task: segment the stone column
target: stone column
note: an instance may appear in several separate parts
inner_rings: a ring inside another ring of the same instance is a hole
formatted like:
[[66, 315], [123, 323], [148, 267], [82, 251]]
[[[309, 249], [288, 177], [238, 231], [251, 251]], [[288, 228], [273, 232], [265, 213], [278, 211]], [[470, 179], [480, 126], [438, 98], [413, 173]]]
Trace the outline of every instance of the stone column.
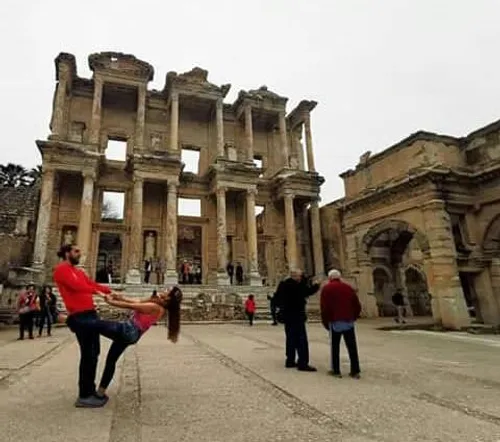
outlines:
[[285, 112], [279, 112], [279, 128], [281, 143], [281, 150], [283, 161], [283, 166], [287, 168], [289, 167], [289, 153], [287, 137], [286, 122], [285, 116]]
[[247, 241], [248, 253], [249, 269], [250, 285], [255, 286], [262, 286], [262, 280], [258, 270], [258, 254], [257, 231], [257, 226], [255, 212], [255, 196], [257, 192], [255, 189], [248, 189], [246, 196], [247, 231]]
[[57, 88], [54, 101], [53, 116], [51, 127], [52, 133], [51, 138], [62, 138], [64, 132], [64, 128], [66, 97], [66, 91], [68, 84], [66, 77], [60, 77]]
[[177, 92], [173, 92], [171, 96], [171, 100], [170, 129], [170, 152], [178, 152], [178, 139], [179, 117], [179, 96]]
[[136, 149], [144, 149], [145, 124], [146, 102], [146, 98], [147, 90], [146, 85], [141, 84], [138, 88], [138, 103], [137, 107], [136, 128], [135, 132], [136, 138]]
[[500, 257], [493, 257], [491, 261], [490, 268], [491, 285], [494, 297], [500, 310]]
[[287, 252], [287, 258], [289, 270], [294, 270], [297, 266], [297, 256], [296, 233], [295, 221], [294, 206], [294, 195], [290, 193], [285, 193], [284, 196], [285, 220], [286, 240], [287, 244], [286, 248]]
[[81, 256], [80, 265], [87, 270], [88, 264], [91, 260], [88, 258], [90, 251], [92, 228], [92, 210], [94, 190], [95, 175], [93, 171], [91, 172], [84, 171], [82, 174], [83, 176], [83, 187], [80, 211], [80, 216], [78, 230], [77, 243], [81, 251]]
[[489, 268], [485, 268], [481, 273], [475, 275], [474, 280], [474, 289], [478, 297], [480, 313], [485, 324], [493, 325], [497, 325], [500, 323], [499, 318], [499, 308], [495, 295], [492, 282], [493, 282], [492, 276]]
[[313, 248], [314, 262], [314, 266], [316, 277], [325, 276], [324, 261], [322, 242], [321, 228], [319, 208], [318, 201], [313, 201], [310, 208], [311, 220], [311, 232]]
[[375, 295], [373, 276], [373, 269], [370, 261], [366, 260], [362, 260], [359, 264], [359, 271], [357, 281], [358, 294], [362, 307], [362, 316], [371, 318], [379, 316], [378, 311], [377, 303]]
[[248, 161], [253, 162], [254, 158], [253, 139], [253, 131], [252, 114], [252, 110], [251, 105], [247, 104], [244, 109], [245, 119], [245, 136], [247, 151], [247, 155]]
[[229, 285], [229, 278], [227, 274], [227, 238], [226, 215], [226, 188], [220, 187], [216, 189], [217, 201], [217, 232], [218, 246], [217, 253], [218, 259], [217, 282], [218, 285]]
[[140, 177], [134, 177], [131, 217], [131, 225], [129, 243], [129, 255], [128, 270], [126, 278], [126, 282], [130, 284], [141, 284], [141, 267], [142, 261], [141, 254], [143, 238], [142, 220], [143, 216], [143, 179]]
[[103, 80], [98, 77], [94, 77], [94, 94], [93, 101], [91, 118], [89, 132], [89, 144], [100, 144], [101, 113], [102, 96], [103, 88]]
[[217, 147], [217, 157], [225, 157], [224, 150], [224, 139], [223, 116], [223, 100], [219, 98], [216, 102], [216, 125]]
[[312, 135], [311, 130], [310, 115], [308, 112], [305, 116], [304, 123], [306, 142], [307, 159], [308, 167], [309, 172], [315, 172], [315, 164], [313, 150]]
[[42, 175], [40, 200], [38, 213], [37, 224], [34, 248], [33, 265], [34, 268], [41, 271], [41, 282], [44, 282], [44, 275], [49, 234], [51, 213], [54, 188], [55, 172], [53, 169], [47, 169], [44, 165]]
[[424, 261], [429, 292], [432, 297], [433, 317], [441, 322], [444, 327], [451, 329], [458, 329], [470, 325], [470, 319], [458, 273], [456, 249], [451, 231], [451, 223], [449, 215], [446, 210], [444, 200], [433, 200], [423, 207], [424, 225], [430, 248]]
[[165, 259], [166, 265], [165, 284], [178, 284], [177, 259], [177, 242], [178, 238], [177, 229], [177, 183], [169, 183], [168, 186], [167, 205], [166, 228], [166, 242]]

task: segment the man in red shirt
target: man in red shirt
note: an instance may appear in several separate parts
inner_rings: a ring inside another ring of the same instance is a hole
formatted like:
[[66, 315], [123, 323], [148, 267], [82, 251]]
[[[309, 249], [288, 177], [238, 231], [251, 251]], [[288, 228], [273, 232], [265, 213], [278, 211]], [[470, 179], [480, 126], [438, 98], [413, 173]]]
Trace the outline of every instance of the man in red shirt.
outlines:
[[68, 315], [66, 322], [71, 331], [75, 334], [80, 348], [81, 356], [79, 368], [79, 396], [74, 406], [94, 408], [103, 406], [107, 401], [107, 397], [97, 397], [95, 380], [100, 347], [100, 334], [107, 334], [105, 329], [108, 322], [100, 320], [95, 309], [93, 295], [111, 294], [111, 290], [106, 286], [98, 284], [90, 279], [82, 270], [76, 267], [80, 260], [80, 251], [76, 245], [63, 245], [57, 255], [64, 260], [55, 267], [53, 277], [66, 308]]
[[325, 328], [330, 332], [331, 340], [331, 374], [336, 377], [341, 377], [340, 364], [340, 340], [343, 335], [350, 359], [350, 376], [354, 378], [360, 378], [360, 373], [359, 360], [355, 332], [354, 323], [358, 319], [361, 312], [361, 306], [357, 294], [351, 286], [341, 280], [341, 273], [337, 270], [333, 269], [328, 274], [329, 282], [322, 288], [320, 297], [322, 322]]

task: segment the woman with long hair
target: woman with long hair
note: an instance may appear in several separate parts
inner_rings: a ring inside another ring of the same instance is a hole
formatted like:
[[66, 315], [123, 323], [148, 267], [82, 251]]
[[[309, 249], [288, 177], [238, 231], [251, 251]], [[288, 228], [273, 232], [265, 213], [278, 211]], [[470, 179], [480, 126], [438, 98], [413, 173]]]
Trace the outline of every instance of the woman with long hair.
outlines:
[[107, 399], [106, 391], [113, 377], [118, 359], [129, 345], [136, 344], [149, 328], [167, 315], [168, 333], [168, 339], [174, 343], [177, 341], [180, 330], [180, 308], [182, 300], [182, 292], [179, 287], [175, 286], [164, 293], [158, 295], [155, 291], [151, 297], [141, 300], [125, 297], [115, 293], [105, 296], [105, 301], [112, 306], [134, 311], [129, 320], [114, 323], [113, 331], [109, 329], [109, 320], [107, 330], [100, 332], [113, 341], [108, 353], [104, 370], [96, 396]]

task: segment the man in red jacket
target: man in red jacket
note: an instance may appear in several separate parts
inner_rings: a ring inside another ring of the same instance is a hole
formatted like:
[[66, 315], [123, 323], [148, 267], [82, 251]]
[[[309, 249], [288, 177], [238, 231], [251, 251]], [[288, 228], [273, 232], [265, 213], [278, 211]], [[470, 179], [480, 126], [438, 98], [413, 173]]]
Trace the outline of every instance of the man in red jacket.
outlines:
[[79, 368], [79, 397], [74, 406], [92, 408], [104, 406], [107, 401], [107, 397], [97, 397], [95, 379], [100, 348], [100, 334], [106, 335], [106, 327], [107, 321], [101, 321], [98, 317], [93, 299], [94, 295], [110, 294], [111, 290], [106, 286], [95, 283], [80, 269], [76, 267], [80, 259], [80, 251], [76, 245], [63, 245], [57, 255], [64, 260], [55, 267], [53, 277], [68, 313], [67, 324], [70, 329], [76, 336], [80, 348], [81, 356]]
[[341, 273], [334, 269], [329, 272], [328, 276], [329, 282], [322, 288], [320, 297], [322, 322], [325, 328], [330, 332], [331, 340], [331, 361], [332, 369], [331, 374], [336, 377], [341, 377], [340, 364], [340, 340], [343, 335], [350, 359], [350, 376], [354, 378], [360, 378], [360, 371], [358, 354], [354, 324], [361, 312], [361, 306], [357, 294], [351, 286], [341, 280]]

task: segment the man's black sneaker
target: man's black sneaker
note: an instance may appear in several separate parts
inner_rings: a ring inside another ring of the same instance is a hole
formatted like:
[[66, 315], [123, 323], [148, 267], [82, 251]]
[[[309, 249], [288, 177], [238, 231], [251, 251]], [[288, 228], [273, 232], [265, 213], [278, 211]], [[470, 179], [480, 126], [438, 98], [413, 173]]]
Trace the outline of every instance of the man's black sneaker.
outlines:
[[288, 368], [296, 368], [297, 366], [298, 365], [294, 362], [286, 362], [285, 367]]
[[350, 373], [349, 376], [354, 379], [360, 379], [360, 373]]
[[75, 403], [75, 407], [80, 408], [96, 408], [103, 407], [107, 402], [107, 400], [103, 398], [99, 398], [95, 396], [89, 396], [91, 397], [83, 398], [78, 398]]
[[333, 371], [330, 371], [327, 373], [331, 376], [338, 378], [342, 378], [342, 374], [341, 373], [337, 373]]
[[307, 372], [316, 372], [317, 370], [316, 368], [308, 365], [306, 366], [299, 366], [296, 368], [300, 371]]

